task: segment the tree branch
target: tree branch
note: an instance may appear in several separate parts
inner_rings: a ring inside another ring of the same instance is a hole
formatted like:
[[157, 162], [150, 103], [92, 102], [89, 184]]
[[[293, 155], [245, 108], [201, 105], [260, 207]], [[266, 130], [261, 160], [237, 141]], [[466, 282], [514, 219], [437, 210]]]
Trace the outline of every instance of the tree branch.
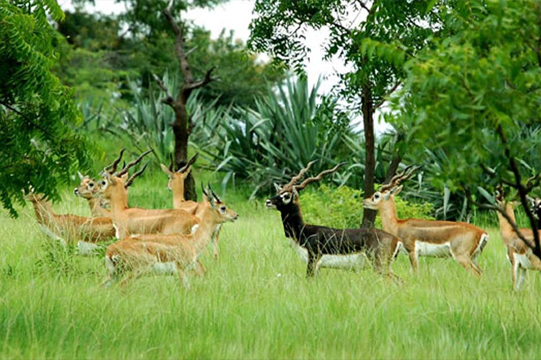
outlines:
[[[496, 172], [483, 163], [480, 164], [481, 169], [491, 176], [497, 176]], [[503, 178], [501, 178], [500, 181], [505, 184], [514, 188], [516, 187], [516, 184], [507, 180]]]
[[184, 26], [179, 26], [176, 22], [171, 13], [170, 7], [164, 9], [163, 12], [175, 35], [175, 51], [184, 79], [185, 84], [191, 84], [193, 81], [193, 75], [192, 75], [184, 48]]
[[374, 109], [378, 109], [379, 108], [386, 102], [386, 98], [391, 95], [394, 91], [396, 91], [399, 86], [400, 86], [402, 82], [401, 81], [397, 81], [394, 86], [390, 89], [388, 93], [384, 95], [382, 99], [379, 103], [374, 106]]
[[23, 113], [10, 105], [3, 102], [0, 102], [0, 106], [1, 105], [7, 108], [20, 116], [24, 119], [29, 123], [36, 127], [36, 128], [40, 130], [45, 134], [52, 138], [51, 140], [54, 140], [54, 137], [49, 131], [38, 124], [28, 117]]
[[[494, 210], [500, 213], [506, 220], [513, 229], [516, 235], [528, 246], [534, 250], [530, 244], [529, 240], [521, 233], [517, 225], [505, 210], [499, 205], [490, 205], [481, 203], [474, 201], [471, 195], [471, 192], [466, 188], [465, 192], [467, 200], [479, 208], [482, 208], [490, 210]], [[540, 256], [536, 254], [536, 256]]]
[[[526, 214], [530, 222], [534, 238], [534, 246], [532, 249], [535, 255], [541, 258], [541, 251], [539, 239], [539, 235], [537, 227], [537, 222], [530, 208], [528, 203], [527, 196], [529, 191], [522, 185], [521, 176], [519, 169], [514, 157], [511, 154], [508, 144], [508, 142], [502, 127], [500, 123], [496, 129], [502, 143], [505, 147], [504, 150], [505, 154], [508, 159], [511, 170], [515, 177], [515, 187], [518, 191], [520, 198]], [[525, 242], [530, 246], [529, 243]]]
[[174, 100], [172, 96], [167, 88], [163, 82], [156, 74], [152, 74], [153, 78], [163, 92], [166, 94], [166, 98], [162, 99], [162, 102], [172, 107], [173, 105]]
[[211, 75], [215, 68], [214, 66], [208, 70], [205, 75], [204, 79], [197, 82], [194, 82], [190, 84], [186, 84], [185, 86], [185, 90], [192, 90], [203, 87], [204, 86], [213, 81], [217, 80], [217, 78], [213, 78]]

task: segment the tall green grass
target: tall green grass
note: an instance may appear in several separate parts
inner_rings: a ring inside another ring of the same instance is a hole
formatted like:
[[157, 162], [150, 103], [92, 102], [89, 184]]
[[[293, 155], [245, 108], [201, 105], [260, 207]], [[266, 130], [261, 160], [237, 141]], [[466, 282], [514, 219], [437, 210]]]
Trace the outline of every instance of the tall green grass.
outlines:
[[[525, 359], [540, 358], [541, 313], [538, 295], [541, 285], [538, 274], [531, 272], [521, 293], [511, 291], [511, 273], [497, 229], [489, 229], [490, 241], [479, 260], [485, 275], [479, 280], [469, 275], [453, 260], [421, 258], [419, 275], [412, 276], [406, 256], [400, 255], [392, 268], [405, 281], [401, 286], [384, 280], [369, 270], [358, 273], [325, 269], [313, 280], [305, 280], [305, 266], [285, 240], [279, 214], [265, 209], [261, 202], [249, 202], [241, 195], [229, 193], [224, 200], [241, 215], [237, 223], [224, 225], [220, 240], [221, 256], [219, 261], [214, 261], [209, 250], [202, 259], [208, 269], [205, 277], [190, 277], [190, 289], [183, 289], [175, 276], [146, 276], [125, 287], [101, 288], [100, 284], [106, 277], [103, 258], [83, 258], [54, 246], [37, 230], [31, 208], [23, 210], [19, 219], [11, 219], [3, 212], [0, 219], [0, 358], [5, 359], [211, 359], [315, 359], [431, 359], [484, 358]], [[165, 188], [165, 177], [140, 178], [129, 192], [132, 205], [164, 207], [171, 205], [171, 195]], [[84, 202], [66, 191], [63, 203], [54, 206], [58, 212], [89, 213]]]

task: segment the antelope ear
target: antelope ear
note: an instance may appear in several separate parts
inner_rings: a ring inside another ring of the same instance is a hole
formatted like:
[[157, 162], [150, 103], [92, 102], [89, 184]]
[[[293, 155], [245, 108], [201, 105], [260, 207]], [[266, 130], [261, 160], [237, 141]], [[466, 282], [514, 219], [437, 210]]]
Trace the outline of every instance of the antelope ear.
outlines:
[[529, 201], [531, 206], [533, 207], [537, 204], [536, 203], [535, 199], [529, 196], [526, 196], [527, 200]]
[[201, 181], [201, 187], [203, 196], [209, 203], [210, 201], [210, 197], [207, 191], [204, 187], [203, 183]]
[[192, 165], [188, 166], [186, 170], [183, 172], [182, 173], [187, 176], [191, 171], [191, 166]]
[[107, 172], [105, 172], [105, 177], [107, 180], [109, 184], [114, 185], [116, 182], [115, 178], [113, 177], [115, 176], [113, 176]]
[[293, 197], [299, 198], [299, 194], [295, 186], [294, 187], [293, 185], [292, 190]]
[[281, 192], [282, 189], [283, 188], [276, 183], [273, 183], [273, 184], [275, 188], [275, 189], [278, 193]]
[[401, 191], [403, 187], [403, 185], [399, 185], [401, 186], [395, 187], [392, 189], [391, 188], [390, 194], [394, 195], [398, 195]]
[[173, 172], [169, 170], [169, 168], [163, 164], [160, 164], [160, 166], [163, 172], [167, 174], [168, 176], [172, 176]]
[[212, 194], [211, 190], [207, 188], [207, 194], [206, 192], [207, 199], [212, 209], [215, 209], [216, 207], [216, 202], [214, 196], [208, 194]]
[[86, 177], [85, 176], [81, 174], [82, 173], [78, 171], [77, 173], [81, 181], [82, 180]]

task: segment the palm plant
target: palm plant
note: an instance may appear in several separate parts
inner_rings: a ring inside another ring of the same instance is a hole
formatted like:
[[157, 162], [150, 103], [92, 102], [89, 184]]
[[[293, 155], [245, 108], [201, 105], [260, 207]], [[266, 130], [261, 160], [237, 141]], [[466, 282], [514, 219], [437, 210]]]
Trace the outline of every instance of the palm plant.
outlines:
[[[171, 124], [174, 119], [172, 108], [163, 105], [164, 93], [151, 86], [147, 91], [143, 91], [135, 81], [129, 81], [128, 85], [133, 96], [133, 105], [131, 109], [120, 111], [121, 122], [117, 133], [121, 136], [126, 135], [131, 138], [135, 146], [141, 151], [150, 148], [154, 149], [159, 162], [168, 162], [170, 155], [174, 149], [174, 136]], [[217, 119], [221, 118], [223, 110], [214, 108], [216, 100], [211, 105], [200, 102], [196, 92], [188, 101], [188, 111], [192, 116], [195, 124], [201, 124], [216, 123]], [[164, 84], [169, 90], [172, 95], [178, 87], [178, 77], [166, 73], [163, 79]], [[190, 139], [196, 142], [202, 138], [196, 135], [202, 133], [194, 131], [194, 136]]]
[[215, 147], [207, 150], [217, 170], [227, 173], [224, 179], [225, 183], [236, 177], [249, 180], [253, 185], [252, 195], [270, 186], [273, 181], [285, 181], [314, 158], [318, 160], [313, 167], [314, 171], [334, 166], [340, 159], [332, 155], [340, 153], [339, 148], [344, 146], [344, 136], [352, 131], [348, 124], [334, 121], [333, 117], [336, 100], [329, 101], [319, 105], [317, 93], [320, 82], [310, 89], [306, 79], [289, 80], [275, 92], [269, 90], [268, 97], [256, 101], [256, 109], [246, 109], [235, 107], [226, 112], [218, 130], [214, 130], [216, 137]]

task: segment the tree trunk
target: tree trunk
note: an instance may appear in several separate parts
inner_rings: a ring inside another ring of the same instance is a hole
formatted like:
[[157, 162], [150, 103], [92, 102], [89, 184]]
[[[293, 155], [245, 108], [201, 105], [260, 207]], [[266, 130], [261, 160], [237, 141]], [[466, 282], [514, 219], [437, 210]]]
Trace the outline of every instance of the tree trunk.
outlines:
[[386, 174], [385, 183], [389, 183], [396, 173], [397, 170], [402, 160], [401, 156], [397, 153], [393, 158], [389, 166], [388, 170]]
[[[163, 14], [175, 34], [175, 52], [183, 77], [183, 84], [175, 101], [161, 80], [155, 76], [156, 81], [160, 87], [167, 95], [163, 102], [172, 107], [175, 113], [175, 121], [172, 125], [175, 139], [174, 160], [178, 168], [186, 164], [188, 156], [188, 142], [190, 133], [193, 126], [187, 112], [186, 106], [189, 98], [193, 90], [203, 87], [216, 79], [211, 76], [214, 66], [208, 70], [202, 80], [195, 81], [192, 74], [187, 56], [188, 55], [184, 49], [185, 44], [184, 33], [184, 25], [177, 24], [171, 13], [171, 8], [163, 9]], [[191, 172], [185, 179], [185, 199], [190, 200], [197, 201], [197, 195], [195, 189], [195, 182]]]
[[[374, 107], [370, 86], [366, 84], [362, 86], [362, 109], [364, 129], [365, 139], [365, 163], [364, 186], [364, 195], [366, 199], [372, 196], [374, 192], [375, 172], [375, 146], [374, 123], [373, 119]], [[377, 212], [374, 210], [364, 209], [361, 228], [373, 228]]]
[[[174, 156], [174, 161], [176, 165], [175, 169], [179, 169], [185, 165], [186, 165], [188, 158], [188, 151], [189, 131], [188, 127], [189, 121], [186, 109], [186, 104], [182, 104], [182, 99], [179, 99], [174, 107], [175, 116], [175, 120], [172, 125], [175, 143]], [[190, 171], [190, 174], [186, 177], [184, 186], [184, 196], [186, 200], [197, 201], [197, 194], [195, 188], [195, 181]]]

